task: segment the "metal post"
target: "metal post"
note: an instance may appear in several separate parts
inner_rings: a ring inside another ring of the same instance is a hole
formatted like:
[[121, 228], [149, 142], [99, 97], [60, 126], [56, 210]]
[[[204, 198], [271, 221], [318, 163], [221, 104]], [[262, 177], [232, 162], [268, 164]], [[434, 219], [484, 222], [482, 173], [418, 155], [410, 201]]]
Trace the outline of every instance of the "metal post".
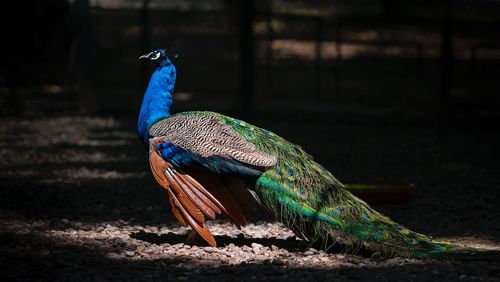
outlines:
[[444, 14], [442, 21], [442, 35], [441, 70], [441, 99], [444, 101], [448, 101], [451, 96], [452, 81], [453, 71], [453, 54], [452, 31], [452, 21], [451, 14], [448, 9]]
[[254, 109], [254, 77], [255, 73], [254, 56], [254, 42], [253, 25], [255, 14], [255, 4], [253, 0], [238, 0], [239, 20], [239, 77], [240, 85], [239, 85], [242, 104], [242, 107], [245, 113], [250, 114]]
[[[142, 4], [141, 15], [141, 49], [139, 53], [142, 54], [150, 51], [151, 46], [150, 41], [150, 21], [149, 0], [143, 0]], [[140, 64], [141, 77], [144, 84], [147, 84], [150, 75], [146, 64]]]
[[272, 21], [273, 18], [272, 11], [271, 1], [269, 1], [269, 4], [267, 8], [266, 15], [267, 36], [266, 41], [266, 81], [267, 91], [265, 92], [272, 92], [273, 86], [272, 67], [273, 59], [273, 51], [272, 46], [274, 34], [273, 32]]
[[341, 46], [342, 42], [341, 28], [342, 28], [340, 19], [337, 19], [337, 21], [335, 37], [336, 44], [335, 45], [336, 50], [335, 69], [335, 83], [334, 87], [336, 95], [337, 94], [339, 94], [341, 90], [341, 73], [342, 55]]
[[75, 87], [79, 97], [79, 103], [80, 111], [87, 113], [92, 113], [97, 110], [93, 90], [93, 74], [92, 70], [94, 61], [94, 57], [91, 28], [91, 9], [89, 0], [75, 0], [73, 3], [77, 25], [77, 44], [76, 83]]
[[322, 20], [319, 16], [316, 20], [317, 26], [316, 34], [315, 63], [315, 89], [314, 89], [316, 96], [317, 100], [321, 98], [321, 71], [322, 49], [322, 42], [323, 26], [323, 22]]
[[141, 12], [141, 47], [143, 48], [142, 52], [145, 52], [149, 51], [150, 45], [150, 21], [149, 0], [143, 0]]

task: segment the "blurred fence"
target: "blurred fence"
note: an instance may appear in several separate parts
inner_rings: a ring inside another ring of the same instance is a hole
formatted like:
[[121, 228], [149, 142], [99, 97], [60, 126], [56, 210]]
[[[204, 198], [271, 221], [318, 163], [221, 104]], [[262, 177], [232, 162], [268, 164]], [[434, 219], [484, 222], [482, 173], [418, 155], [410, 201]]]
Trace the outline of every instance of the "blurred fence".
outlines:
[[[423, 104], [439, 100], [458, 100], [484, 102], [497, 101], [500, 55], [499, 18], [500, 1], [444, 1], [437, 4], [431, 1], [409, 1], [402, 4], [396, 1], [367, 1], [362, 4], [355, 4], [348, 1], [206, 1], [99, 1], [75, 0], [71, 3], [53, 0], [51, 5], [37, 5], [42, 10], [53, 11], [56, 4], [69, 7], [56, 13], [68, 28], [43, 35], [52, 40], [52, 46], [28, 68], [3, 69], [3, 109], [30, 103], [26, 96], [36, 101], [29, 105], [53, 107], [59, 98], [62, 109], [73, 102], [75, 107], [92, 112], [133, 110], [139, 102], [150, 72], [147, 67], [137, 64], [138, 55], [152, 48], [163, 47], [179, 49], [181, 57], [176, 63], [179, 71], [177, 90], [180, 102], [207, 108], [246, 108], [281, 105], [283, 100], [301, 106], [306, 103], [327, 105], [357, 103], [372, 105], [410, 104], [418, 100]], [[47, 44], [41, 35], [39, 46]]]

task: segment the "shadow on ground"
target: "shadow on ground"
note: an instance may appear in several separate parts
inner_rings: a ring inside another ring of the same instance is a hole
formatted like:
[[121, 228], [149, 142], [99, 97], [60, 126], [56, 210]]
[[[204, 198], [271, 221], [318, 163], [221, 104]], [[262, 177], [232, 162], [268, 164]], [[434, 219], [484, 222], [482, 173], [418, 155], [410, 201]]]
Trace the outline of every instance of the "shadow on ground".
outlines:
[[[348, 281], [362, 279], [373, 281], [394, 281], [411, 279], [449, 281], [464, 280], [493, 280], [500, 275], [500, 269], [494, 266], [498, 264], [481, 261], [466, 262], [462, 261], [424, 261], [397, 259], [382, 261], [373, 264], [368, 259], [360, 260], [353, 260], [348, 257], [338, 256], [343, 261], [340, 265], [337, 260], [331, 260], [331, 265], [320, 265], [308, 264], [286, 265], [280, 260], [249, 261], [235, 265], [229, 265], [227, 260], [203, 260], [187, 255], [168, 256], [160, 259], [126, 258], [115, 259], [103, 253], [103, 250], [89, 248], [88, 246], [68, 245], [63, 242], [39, 237], [39, 244], [45, 246], [47, 251], [20, 253], [15, 249], [7, 250], [3, 247], [0, 262], [3, 278], [9, 279], [64, 280], [85, 280], [118, 279], [143, 280], [160, 279], [193, 280], [197, 279], [238, 280], [261, 280], [290, 279], [299, 280], [334, 279], [338, 281]], [[19, 241], [19, 234], [1, 234], [2, 246], [8, 246]], [[173, 244], [180, 240], [180, 236], [168, 236], [160, 238]], [[137, 236], [153, 240], [153, 235], [145, 233]], [[232, 241], [224, 236], [219, 236], [218, 239], [228, 239], [224, 243]], [[480, 273], [476, 271], [479, 267], [483, 267]]]
[[[267, 280], [271, 279], [402, 280], [428, 280], [455, 281], [459, 279], [498, 279], [500, 272], [498, 261], [488, 262], [426, 261], [395, 259], [384, 261], [350, 255], [305, 255], [300, 249], [300, 242], [288, 237], [238, 235], [238, 231], [216, 223], [221, 233], [215, 237], [224, 255], [206, 252], [188, 245], [176, 252], [175, 246], [184, 242], [187, 230], [165, 225], [174, 222], [163, 194], [149, 174], [145, 151], [139, 144], [132, 129], [113, 119], [66, 117], [39, 120], [34, 125], [31, 120], [3, 119], [0, 128], [0, 208], [1, 228], [0, 267], [3, 277], [21, 279], [132, 279], [136, 280], [161, 279], [248, 279]], [[498, 247], [500, 228], [497, 223], [499, 191], [496, 148], [500, 141], [500, 134], [481, 121], [453, 121], [453, 126], [416, 119], [395, 122], [392, 118], [366, 119], [317, 116], [304, 119], [294, 115], [281, 119], [263, 115], [262, 119], [254, 121], [301, 145], [340, 178], [391, 179], [403, 180], [416, 184], [411, 199], [408, 203], [375, 207], [397, 221], [417, 231], [458, 241], [466, 238], [473, 243], [485, 242]], [[265, 250], [276, 250], [288, 254], [285, 258], [268, 257], [251, 249], [252, 243], [262, 245]], [[256, 220], [267, 218], [262, 214], [258, 214]], [[239, 252], [246, 256], [241, 259]]]

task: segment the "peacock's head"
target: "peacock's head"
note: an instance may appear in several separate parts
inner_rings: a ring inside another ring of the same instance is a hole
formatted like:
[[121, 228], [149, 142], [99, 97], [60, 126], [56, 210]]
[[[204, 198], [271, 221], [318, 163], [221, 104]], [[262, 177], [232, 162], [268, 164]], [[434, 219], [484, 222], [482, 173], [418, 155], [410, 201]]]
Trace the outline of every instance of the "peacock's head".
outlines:
[[[173, 64], [170, 60], [166, 50], [162, 49], [156, 49], [151, 52], [147, 54], [145, 54], [139, 57], [139, 59], [147, 59], [154, 63], [157, 66], [163, 66]], [[177, 54], [175, 54], [173, 58], [177, 58]]]

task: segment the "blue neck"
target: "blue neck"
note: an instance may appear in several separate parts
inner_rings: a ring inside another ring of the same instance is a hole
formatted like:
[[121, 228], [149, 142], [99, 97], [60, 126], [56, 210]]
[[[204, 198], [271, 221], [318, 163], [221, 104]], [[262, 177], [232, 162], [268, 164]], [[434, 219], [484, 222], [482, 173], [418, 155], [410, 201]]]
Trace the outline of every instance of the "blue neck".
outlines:
[[143, 99], [138, 121], [138, 132], [141, 140], [146, 144], [149, 142], [149, 136], [148, 132], [150, 127], [155, 123], [170, 116], [170, 110], [176, 77], [176, 70], [174, 65], [167, 58], [166, 61], [157, 67], [152, 75]]

